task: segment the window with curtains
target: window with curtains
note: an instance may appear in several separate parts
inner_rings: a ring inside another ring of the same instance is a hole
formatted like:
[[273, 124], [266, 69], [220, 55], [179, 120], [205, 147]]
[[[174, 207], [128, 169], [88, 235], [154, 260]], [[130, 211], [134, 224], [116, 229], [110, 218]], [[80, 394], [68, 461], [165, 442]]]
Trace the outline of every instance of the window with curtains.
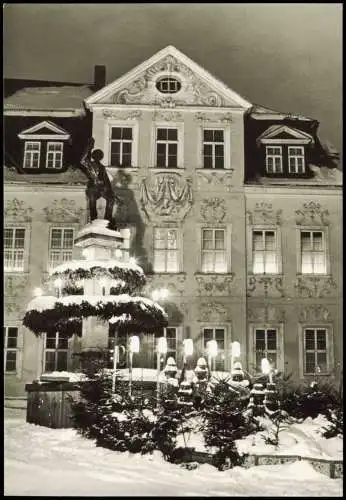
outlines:
[[202, 229], [202, 239], [201, 262], [202, 272], [207, 273], [227, 273], [226, 241], [226, 233], [225, 229], [214, 228], [207, 229]]
[[166, 228], [154, 228], [154, 259], [153, 268], [154, 272], [173, 272], [171, 273], [179, 272], [179, 254], [178, 233], [178, 229]]
[[26, 232], [25, 228], [8, 228], [8, 227], [4, 229], [4, 271], [12, 271], [17, 272], [24, 271], [25, 263], [25, 240]]
[[50, 234], [49, 253], [49, 269], [52, 269], [58, 265], [64, 262], [72, 260], [72, 256], [74, 237], [74, 228], [51, 228]]
[[277, 274], [279, 271], [279, 265], [278, 244], [276, 231], [270, 230], [253, 230], [252, 237], [252, 260], [253, 264], [252, 269], [254, 274]]
[[217, 354], [216, 358], [212, 360], [212, 370], [216, 370], [223, 371], [225, 368], [225, 340], [226, 332], [225, 328], [219, 327], [207, 327], [203, 328], [203, 340], [204, 350], [207, 355], [208, 343], [211, 340], [215, 340], [217, 343]]
[[305, 172], [305, 158], [304, 147], [288, 147], [288, 165], [289, 173], [298, 174], [306, 173]]
[[163, 128], [161, 127], [156, 129], [156, 167], [176, 168], [178, 165], [178, 128]]
[[63, 164], [63, 143], [61, 142], [48, 142], [47, 145], [46, 164], [46, 168], [52, 168], [58, 169], [62, 168]]
[[328, 372], [327, 340], [328, 332], [326, 328], [304, 328], [304, 373], [308, 375], [309, 374], [324, 373]]
[[327, 270], [326, 263], [326, 253], [325, 232], [311, 230], [309, 231], [303, 230], [300, 231], [301, 271], [302, 274], [326, 274]]
[[3, 331], [4, 333], [4, 364], [5, 372], [16, 372], [17, 355], [18, 345], [18, 327], [4, 327]]
[[111, 127], [110, 152], [110, 165], [117, 167], [128, 167], [132, 166], [132, 159], [133, 137], [133, 131], [132, 127]]
[[278, 356], [278, 330], [275, 328], [255, 328], [254, 332], [255, 342], [255, 362], [257, 371], [261, 371], [261, 360], [266, 357], [270, 363], [275, 367], [277, 366]]
[[280, 146], [267, 146], [266, 149], [266, 169], [267, 173], [282, 173], [283, 169], [282, 147]]
[[50, 332], [45, 335], [44, 354], [44, 368], [45, 372], [60, 371], [67, 371], [68, 349], [68, 338], [60, 333], [59, 332], [53, 333]]
[[203, 167], [210, 169], [223, 169], [225, 161], [224, 154], [224, 130], [220, 129], [203, 129]]

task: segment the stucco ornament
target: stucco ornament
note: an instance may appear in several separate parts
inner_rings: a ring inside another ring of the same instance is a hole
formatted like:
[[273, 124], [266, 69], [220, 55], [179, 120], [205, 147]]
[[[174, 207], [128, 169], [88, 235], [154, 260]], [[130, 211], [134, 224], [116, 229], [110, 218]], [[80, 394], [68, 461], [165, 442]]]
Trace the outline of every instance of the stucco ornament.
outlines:
[[299, 322], [321, 321], [328, 321], [331, 319], [331, 315], [329, 311], [324, 307], [320, 305], [312, 305], [306, 307], [302, 309], [299, 315]]
[[319, 203], [315, 203], [314, 201], [310, 201], [303, 204], [303, 208], [295, 211], [296, 217], [296, 221], [297, 225], [308, 225], [315, 224], [328, 225], [329, 223], [327, 217], [329, 216], [329, 212], [327, 209], [323, 209]]
[[232, 178], [234, 169], [221, 170], [217, 171], [204, 171], [201, 169], [197, 171], [197, 178], [198, 188], [205, 190], [214, 189], [218, 189], [222, 190], [226, 189], [226, 191], [230, 192], [233, 186], [232, 183]]
[[231, 295], [231, 286], [234, 276], [235, 275], [231, 273], [219, 275], [215, 274], [211, 274], [197, 273], [195, 276], [199, 287], [198, 292], [200, 296], [227, 296]]
[[154, 290], [165, 288], [169, 293], [169, 297], [174, 296], [179, 296], [184, 294], [186, 277], [186, 273], [164, 273], [161, 277], [159, 272], [154, 274], [147, 274], [146, 278], [147, 282], [146, 288], [146, 292], [150, 296]]
[[85, 211], [83, 208], [77, 208], [75, 200], [71, 200], [64, 198], [57, 200], [57, 199], [52, 202], [52, 204], [42, 209], [45, 214], [46, 220], [50, 222], [63, 222], [67, 221], [72, 222], [80, 222], [82, 216]]
[[229, 321], [228, 315], [228, 311], [225, 305], [221, 303], [213, 301], [208, 302], [204, 302], [200, 304], [199, 313], [199, 320], [202, 322], [225, 322]]
[[104, 109], [102, 113], [104, 117], [105, 118], [121, 120], [136, 120], [142, 118], [142, 111], [138, 110], [127, 111], [125, 112], [116, 110]]
[[285, 294], [283, 282], [283, 276], [278, 276], [251, 275], [248, 277], [247, 294], [248, 297], [255, 296], [273, 297], [278, 295], [285, 298]]
[[225, 201], [224, 199], [215, 197], [215, 198], [206, 199], [202, 200], [200, 212], [202, 217], [205, 221], [212, 222], [222, 222], [226, 214]]
[[326, 296], [331, 294], [337, 287], [336, 283], [331, 276], [297, 276], [295, 286], [297, 293], [298, 297], [313, 298], [322, 298]]
[[27, 295], [29, 291], [28, 287], [29, 285], [29, 279], [28, 275], [20, 275], [18, 274], [8, 275], [5, 273], [4, 285], [5, 307], [5, 312], [10, 313], [15, 313], [24, 312], [26, 307], [26, 300], [23, 300]]
[[263, 307], [250, 307], [248, 310], [248, 317], [249, 321], [253, 322], [276, 323], [281, 323], [285, 322], [286, 313], [284, 309], [279, 307], [275, 307], [266, 305]]
[[169, 220], [174, 219], [183, 220], [191, 208], [193, 203], [192, 182], [190, 178], [183, 178], [180, 174], [176, 173], [164, 174], [166, 173], [158, 173], [151, 179], [142, 179], [141, 204], [143, 210], [149, 219], [157, 218], [158, 217], [165, 220]]
[[247, 211], [248, 221], [249, 225], [259, 224], [259, 223], [280, 225], [282, 221], [282, 209], [274, 210], [271, 202], [263, 202], [257, 202], [253, 210]]
[[4, 212], [6, 219], [13, 219], [17, 220], [19, 219], [27, 222], [32, 220], [31, 213], [33, 212], [33, 208], [27, 206], [25, 202], [17, 199], [16, 197], [11, 200], [5, 202], [5, 207]]

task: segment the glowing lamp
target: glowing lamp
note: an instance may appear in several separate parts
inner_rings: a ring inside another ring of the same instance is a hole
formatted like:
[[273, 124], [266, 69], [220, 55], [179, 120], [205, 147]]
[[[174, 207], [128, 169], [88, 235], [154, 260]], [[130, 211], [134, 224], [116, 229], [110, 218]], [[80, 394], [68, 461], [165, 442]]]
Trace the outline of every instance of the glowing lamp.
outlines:
[[139, 341], [139, 337], [137, 336], [131, 336], [129, 339], [129, 348], [130, 352], [134, 353], [138, 353], [139, 351], [140, 342]]
[[184, 345], [184, 352], [185, 356], [189, 356], [193, 354], [193, 340], [191, 339], [184, 339], [183, 343]]
[[137, 263], [136, 259], [134, 257], [130, 257], [129, 262], [131, 265], [136, 265]]
[[271, 371], [271, 367], [269, 362], [267, 358], [263, 358], [261, 361], [261, 367], [263, 374], [264, 374], [268, 375]]
[[36, 287], [33, 292], [34, 296], [34, 297], [38, 297], [43, 295], [43, 290], [41, 288], [37, 287]]
[[159, 354], [166, 354], [167, 352], [167, 340], [165, 337], [161, 337], [158, 339], [157, 350]]
[[120, 249], [116, 249], [115, 253], [115, 257], [117, 258], [121, 258], [123, 254], [121, 250]]
[[217, 343], [215, 340], [211, 340], [207, 342], [207, 347], [208, 355], [211, 357], [216, 357], [218, 352], [218, 348]]
[[232, 347], [231, 351], [232, 355], [232, 358], [240, 357], [240, 352], [241, 354], [240, 347], [240, 343], [236, 341], [232, 342]]
[[61, 287], [63, 283], [62, 279], [61, 278], [57, 278], [54, 282], [54, 286], [57, 288], [61, 288]]

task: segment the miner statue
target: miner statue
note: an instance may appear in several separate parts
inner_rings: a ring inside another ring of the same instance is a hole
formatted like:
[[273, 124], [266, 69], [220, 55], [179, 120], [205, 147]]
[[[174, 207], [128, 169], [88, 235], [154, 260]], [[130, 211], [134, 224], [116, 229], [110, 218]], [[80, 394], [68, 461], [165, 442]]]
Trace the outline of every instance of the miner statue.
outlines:
[[97, 200], [100, 198], [105, 198], [106, 204], [104, 219], [105, 219], [111, 222], [112, 220], [114, 201], [121, 202], [113, 192], [110, 180], [107, 173], [106, 168], [101, 162], [104, 153], [99, 149], [92, 151], [95, 142], [93, 138], [91, 138], [85, 152], [80, 161], [82, 169], [88, 178], [88, 182], [86, 192], [88, 200], [90, 216], [91, 221], [92, 221], [98, 218], [97, 207]]

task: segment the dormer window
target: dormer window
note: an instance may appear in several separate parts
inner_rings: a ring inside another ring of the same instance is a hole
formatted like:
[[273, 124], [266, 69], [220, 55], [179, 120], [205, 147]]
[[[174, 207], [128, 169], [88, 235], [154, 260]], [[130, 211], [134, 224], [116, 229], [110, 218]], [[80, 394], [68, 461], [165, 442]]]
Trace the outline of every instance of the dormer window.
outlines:
[[41, 143], [38, 141], [26, 141], [25, 143], [24, 156], [24, 160], [23, 167], [26, 168], [33, 168], [38, 169], [40, 165], [40, 157]]
[[305, 173], [305, 161], [304, 148], [302, 147], [288, 147], [288, 161], [289, 173], [297, 174], [301, 174]]
[[48, 142], [47, 144], [46, 167], [46, 168], [51, 169], [58, 169], [62, 168], [63, 164], [63, 143], [61, 142]]
[[267, 146], [266, 149], [266, 169], [267, 173], [275, 174], [283, 172], [282, 149], [281, 145], [276, 147]]

